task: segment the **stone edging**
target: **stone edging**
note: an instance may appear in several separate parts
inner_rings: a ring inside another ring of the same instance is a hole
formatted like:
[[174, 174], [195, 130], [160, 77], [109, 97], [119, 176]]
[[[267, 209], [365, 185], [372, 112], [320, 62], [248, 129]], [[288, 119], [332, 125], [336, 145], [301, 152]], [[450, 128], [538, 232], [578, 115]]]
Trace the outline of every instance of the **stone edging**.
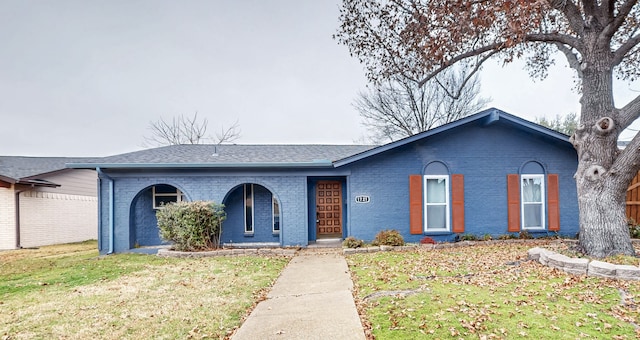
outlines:
[[175, 251], [168, 249], [159, 249], [157, 255], [161, 257], [195, 258], [206, 257], [229, 256], [265, 255], [268, 256], [279, 256], [292, 257], [296, 255], [297, 251], [296, 249], [270, 248], [250, 248], [246, 249], [225, 249], [208, 251], [192, 252]]
[[499, 240], [477, 241], [463, 241], [451, 243], [446, 242], [433, 244], [410, 244], [403, 246], [388, 246], [384, 245], [359, 248], [343, 248], [343, 253], [347, 255], [359, 253], [368, 253], [382, 251], [397, 251], [419, 249], [429, 250], [454, 248], [481, 245], [487, 245], [506, 244], [519, 243], [538, 242], [541, 240], [533, 239], [511, 239], [509, 240]]
[[543, 248], [535, 247], [528, 251], [529, 258], [537, 261], [544, 265], [562, 270], [568, 273], [576, 275], [583, 275], [613, 279], [632, 280], [640, 280], [640, 267], [628, 265], [616, 265], [605, 262], [583, 258], [571, 258]]

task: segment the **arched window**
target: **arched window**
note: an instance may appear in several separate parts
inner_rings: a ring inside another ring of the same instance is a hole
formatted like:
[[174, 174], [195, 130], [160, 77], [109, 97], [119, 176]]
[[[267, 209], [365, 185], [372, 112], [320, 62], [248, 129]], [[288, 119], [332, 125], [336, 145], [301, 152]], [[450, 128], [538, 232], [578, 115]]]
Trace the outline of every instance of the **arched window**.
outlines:
[[428, 164], [425, 169], [423, 178], [424, 180], [424, 211], [425, 215], [424, 222], [424, 226], [425, 232], [442, 231], [450, 231], [450, 218], [449, 179], [449, 171], [445, 164], [436, 161]]

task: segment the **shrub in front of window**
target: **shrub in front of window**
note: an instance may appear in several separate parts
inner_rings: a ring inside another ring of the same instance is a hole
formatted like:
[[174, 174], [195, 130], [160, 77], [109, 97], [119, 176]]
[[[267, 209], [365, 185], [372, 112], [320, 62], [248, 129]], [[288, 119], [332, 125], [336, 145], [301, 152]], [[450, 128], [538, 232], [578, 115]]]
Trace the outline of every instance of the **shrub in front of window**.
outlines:
[[521, 230], [518, 236], [519, 239], [532, 239], [534, 238], [528, 231], [524, 230]]
[[373, 246], [387, 245], [390, 246], [401, 246], [405, 244], [404, 240], [401, 234], [396, 230], [383, 230], [378, 233], [372, 243]]
[[352, 236], [348, 236], [343, 242], [343, 246], [349, 248], [359, 248], [364, 246], [364, 241], [356, 238]]
[[165, 205], [160, 209], [156, 213], [161, 239], [174, 242], [173, 249], [180, 251], [197, 251], [218, 248], [220, 243], [221, 226], [226, 217], [224, 210], [224, 205], [208, 201], [196, 201], [192, 202], [184, 202], [170, 203]]
[[424, 236], [420, 241], [421, 244], [436, 244], [436, 242], [433, 238]]

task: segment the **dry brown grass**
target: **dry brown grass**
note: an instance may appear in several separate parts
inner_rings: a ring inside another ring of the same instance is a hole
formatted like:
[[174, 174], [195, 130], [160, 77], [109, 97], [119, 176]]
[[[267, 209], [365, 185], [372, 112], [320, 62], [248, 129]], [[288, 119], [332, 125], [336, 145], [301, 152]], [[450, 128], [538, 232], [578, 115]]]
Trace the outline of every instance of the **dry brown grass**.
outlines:
[[[65, 264], [76, 256], [81, 267], [71, 266], [72, 270], [78, 271], [98, 263], [108, 272], [122, 268], [127, 274], [97, 278], [88, 284], [75, 284], [79, 281], [50, 284], [45, 280], [38, 289], [11, 291], [0, 296], [0, 336], [10, 339], [35, 339], [48, 338], [71, 339], [131, 339], [224, 338], [240, 325], [241, 319], [263, 294], [265, 288], [271, 285], [288, 260], [281, 258], [249, 257], [185, 259], [160, 259], [154, 256], [133, 254], [108, 256], [99, 259], [82, 257], [88, 250], [83, 247], [63, 246], [58, 248], [39, 251], [20, 251], [0, 254], [0, 260], [12, 259], [14, 266], [20, 262], [29, 263], [34, 257], [59, 258], [67, 256]], [[41, 270], [43, 266], [35, 266], [34, 277], [41, 277], [36, 271]], [[95, 250], [91, 255], [96, 256]]]

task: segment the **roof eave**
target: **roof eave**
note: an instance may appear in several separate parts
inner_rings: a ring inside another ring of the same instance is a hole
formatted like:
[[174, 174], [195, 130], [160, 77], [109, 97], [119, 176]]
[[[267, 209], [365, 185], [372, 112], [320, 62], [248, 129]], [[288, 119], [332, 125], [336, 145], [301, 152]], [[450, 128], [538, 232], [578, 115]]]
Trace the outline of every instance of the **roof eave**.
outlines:
[[320, 160], [322, 161], [282, 163], [270, 163], [266, 162], [256, 163], [70, 163], [65, 165], [69, 168], [76, 169], [94, 169], [98, 168], [107, 169], [191, 169], [213, 169], [220, 168], [224, 169], [235, 168], [275, 168], [279, 169], [288, 168], [333, 168], [333, 162], [326, 160]]
[[3, 181], [7, 183], [14, 184], [16, 183], [16, 179], [9, 177], [1, 175], [0, 176], [0, 181]]
[[569, 137], [565, 135], [537, 124], [518, 117], [514, 116], [496, 108], [490, 108], [483, 111], [447, 124], [439, 126], [433, 129], [422, 132], [391, 143], [380, 146], [355, 155], [338, 160], [333, 163], [335, 167], [339, 167], [373, 156], [398, 147], [412, 143], [418, 140], [438, 134], [475, 121], [484, 120], [484, 125], [490, 125], [502, 119], [512, 122], [521, 126], [529, 128], [544, 135], [546, 135], [563, 142], [570, 144]]

